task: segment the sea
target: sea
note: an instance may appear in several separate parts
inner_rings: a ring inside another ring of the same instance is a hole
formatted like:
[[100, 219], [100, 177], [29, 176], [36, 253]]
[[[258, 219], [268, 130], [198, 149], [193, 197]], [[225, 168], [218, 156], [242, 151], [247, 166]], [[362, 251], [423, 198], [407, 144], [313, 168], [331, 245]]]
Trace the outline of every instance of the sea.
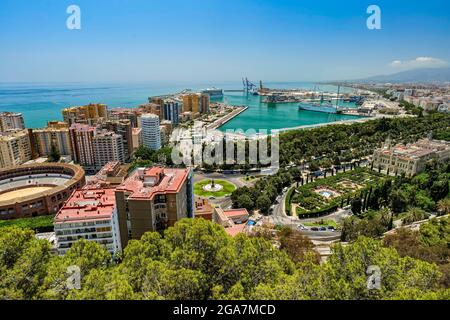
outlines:
[[[202, 83], [172, 82], [147, 82], [145, 83], [48, 83], [0, 83], [0, 111], [21, 112], [24, 116], [26, 128], [42, 128], [51, 120], [62, 120], [61, 110], [66, 107], [83, 105], [91, 103], [102, 103], [111, 108], [116, 107], [136, 107], [141, 104], [148, 102], [148, 97], [158, 95], [176, 93], [186, 89], [197, 90], [214, 87], [221, 88], [225, 90], [242, 90], [242, 82], [228, 82], [218, 83], [208, 82]], [[212, 100], [238, 106], [248, 106], [247, 110], [222, 126], [219, 130], [240, 129], [245, 131], [252, 129], [257, 131], [296, 127], [306, 125], [320, 124], [343, 120], [354, 119], [354, 116], [331, 114], [299, 110], [298, 103], [291, 103], [269, 104], [262, 102], [262, 97], [246, 94], [242, 92], [225, 92], [224, 98]], [[309, 82], [268, 82], [263, 85], [269, 88], [279, 89], [286, 88], [312, 89], [330, 92], [337, 92], [337, 86], [320, 84]], [[354, 104], [341, 101], [339, 105], [346, 107], [355, 107]], [[352, 92], [352, 88], [341, 88], [341, 93]]]

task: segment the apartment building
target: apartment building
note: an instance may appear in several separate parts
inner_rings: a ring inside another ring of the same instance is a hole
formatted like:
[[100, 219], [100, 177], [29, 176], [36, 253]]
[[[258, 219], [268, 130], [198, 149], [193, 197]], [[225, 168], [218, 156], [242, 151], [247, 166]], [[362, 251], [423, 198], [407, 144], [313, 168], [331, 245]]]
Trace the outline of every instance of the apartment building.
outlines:
[[133, 128], [132, 131], [132, 142], [133, 152], [135, 151], [143, 144], [142, 139], [142, 128]]
[[117, 162], [124, 163], [125, 159], [125, 156], [123, 140], [121, 135], [105, 130], [95, 134], [92, 141], [94, 154], [95, 166], [95, 170], [99, 170], [109, 162]]
[[60, 155], [72, 155], [72, 147], [71, 145], [69, 127], [53, 123], [54, 124], [50, 123], [48, 127], [43, 129], [30, 129], [30, 137], [34, 144], [33, 149], [41, 156], [48, 156], [51, 154], [52, 146], [55, 146], [58, 151]]
[[140, 239], [145, 232], [152, 231], [159, 231], [173, 225], [180, 219], [193, 217], [194, 198], [193, 193], [193, 172], [189, 169], [176, 169], [156, 167], [150, 168], [139, 168], [116, 189], [116, 199], [122, 247], [125, 247], [130, 239]]
[[57, 241], [57, 247], [58, 253], [62, 255], [66, 253], [75, 242], [80, 239], [85, 239], [88, 241], [93, 241], [104, 246], [111, 254], [121, 251], [122, 247], [120, 241], [119, 225], [116, 207], [115, 194], [115, 189], [112, 188], [108, 189], [102, 188], [100, 189], [85, 189], [75, 191], [58, 212], [54, 219], [54, 228]]
[[191, 112], [194, 114], [202, 114], [209, 113], [210, 97], [208, 94], [191, 93], [193, 94], [189, 94], [183, 95], [183, 112]]
[[395, 173], [399, 174], [403, 173], [408, 176], [412, 176], [420, 172], [424, 169], [427, 162], [432, 159], [436, 159], [439, 161], [449, 161], [450, 157], [450, 142], [427, 139], [422, 139], [412, 144], [406, 145], [399, 145], [391, 146], [389, 141], [381, 148], [375, 150], [373, 157], [373, 166], [376, 170], [380, 169], [393, 174]]
[[27, 130], [15, 130], [17, 131], [12, 131], [0, 133], [0, 168], [19, 165], [32, 159], [32, 152], [29, 134]]
[[106, 119], [108, 115], [107, 112], [107, 106], [103, 104], [91, 104], [83, 106], [76, 106], [63, 109], [62, 113], [64, 121], [70, 125], [72, 125], [75, 123], [87, 124], [91, 125], [95, 124], [98, 120], [102, 119]]
[[96, 128], [85, 124], [80, 124], [76, 123], [71, 126], [69, 130], [74, 161], [76, 162], [85, 168], [85, 170], [90, 171], [95, 170], [95, 162], [93, 142], [94, 138], [96, 134]]
[[25, 128], [23, 116], [21, 113], [7, 112], [0, 112], [0, 132], [4, 132], [12, 130], [22, 130]]
[[131, 121], [128, 119], [122, 119], [120, 120], [110, 120], [104, 121], [98, 125], [98, 129], [99, 128], [113, 132], [121, 136], [123, 145], [124, 157], [125, 161], [129, 159], [133, 152], [133, 129]]
[[150, 98], [151, 102], [146, 104], [143, 104], [138, 107], [138, 110], [140, 115], [147, 114], [153, 114], [158, 116], [160, 121], [164, 120], [163, 119], [163, 109], [164, 103], [163, 105], [163, 100], [158, 98]]
[[159, 150], [161, 147], [161, 139], [160, 120], [158, 116], [154, 114], [145, 114], [140, 117], [141, 126], [142, 130], [142, 137], [143, 145], [152, 150]]
[[113, 109], [108, 109], [108, 119], [111, 120], [129, 120], [131, 124], [131, 127], [134, 128], [138, 127], [138, 118], [141, 114], [139, 108], [111, 108]]
[[177, 126], [179, 123], [179, 117], [180, 105], [177, 101], [171, 100], [167, 100], [165, 101], [164, 102], [163, 111], [164, 117], [163, 115], [164, 120], [170, 121], [171, 122], [173, 126]]

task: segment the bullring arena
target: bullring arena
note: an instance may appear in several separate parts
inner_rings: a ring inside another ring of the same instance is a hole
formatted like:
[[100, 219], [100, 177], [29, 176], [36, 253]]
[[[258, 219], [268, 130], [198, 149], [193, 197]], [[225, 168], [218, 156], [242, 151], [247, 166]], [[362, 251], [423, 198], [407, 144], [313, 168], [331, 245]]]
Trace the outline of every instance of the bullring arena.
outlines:
[[31, 217], [50, 214], [54, 214], [62, 207], [64, 203], [73, 191], [84, 186], [85, 182], [85, 171], [80, 167], [76, 165], [54, 163], [56, 164], [42, 163], [44, 164], [21, 165], [0, 170], [0, 220]]

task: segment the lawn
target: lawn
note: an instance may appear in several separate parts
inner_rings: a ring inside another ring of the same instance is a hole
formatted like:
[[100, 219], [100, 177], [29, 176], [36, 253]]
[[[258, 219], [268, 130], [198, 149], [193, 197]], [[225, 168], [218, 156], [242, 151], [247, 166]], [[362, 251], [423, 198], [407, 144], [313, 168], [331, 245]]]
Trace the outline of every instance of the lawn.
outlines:
[[207, 179], [198, 182], [194, 184], [194, 193], [196, 196], [205, 197], [223, 197], [231, 195], [231, 194], [235, 189], [236, 191], [236, 186], [233, 184], [227, 181], [223, 180], [214, 180], [215, 185], [220, 185], [224, 188], [218, 191], [204, 191], [203, 187], [211, 183], [211, 179]]
[[335, 228], [336, 230], [338, 227], [338, 223], [337, 225], [336, 221], [330, 219], [324, 220], [322, 218], [322, 220], [314, 222], [304, 223], [303, 224], [308, 227], [327, 227], [331, 226]]
[[48, 215], [44, 216], [41, 216], [29, 218], [24, 218], [12, 220], [0, 220], [0, 229], [5, 227], [16, 226], [20, 228], [26, 229], [26, 228], [34, 230], [37, 232], [49, 232], [53, 231], [53, 223], [54, 215]]

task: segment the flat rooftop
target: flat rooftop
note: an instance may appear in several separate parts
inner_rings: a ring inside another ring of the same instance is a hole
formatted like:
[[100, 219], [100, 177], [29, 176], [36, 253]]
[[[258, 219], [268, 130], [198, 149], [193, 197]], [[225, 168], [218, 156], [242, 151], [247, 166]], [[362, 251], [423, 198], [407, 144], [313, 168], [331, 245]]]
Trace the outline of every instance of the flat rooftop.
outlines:
[[109, 189], [99, 189], [79, 190], [75, 191], [58, 212], [55, 217], [54, 222], [58, 223], [79, 222], [83, 221], [100, 220], [111, 219], [115, 205], [115, 191], [114, 187]]
[[132, 193], [129, 197], [131, 199], [153, 199], [154, 196], [158, 194], [174, 193], [178, 193], [189, 175], [190, 169], [177, 169], [169, 168], [153, 167], [151, 168], [139, 168], [116, 189], [119, 191], [124, 191]]

